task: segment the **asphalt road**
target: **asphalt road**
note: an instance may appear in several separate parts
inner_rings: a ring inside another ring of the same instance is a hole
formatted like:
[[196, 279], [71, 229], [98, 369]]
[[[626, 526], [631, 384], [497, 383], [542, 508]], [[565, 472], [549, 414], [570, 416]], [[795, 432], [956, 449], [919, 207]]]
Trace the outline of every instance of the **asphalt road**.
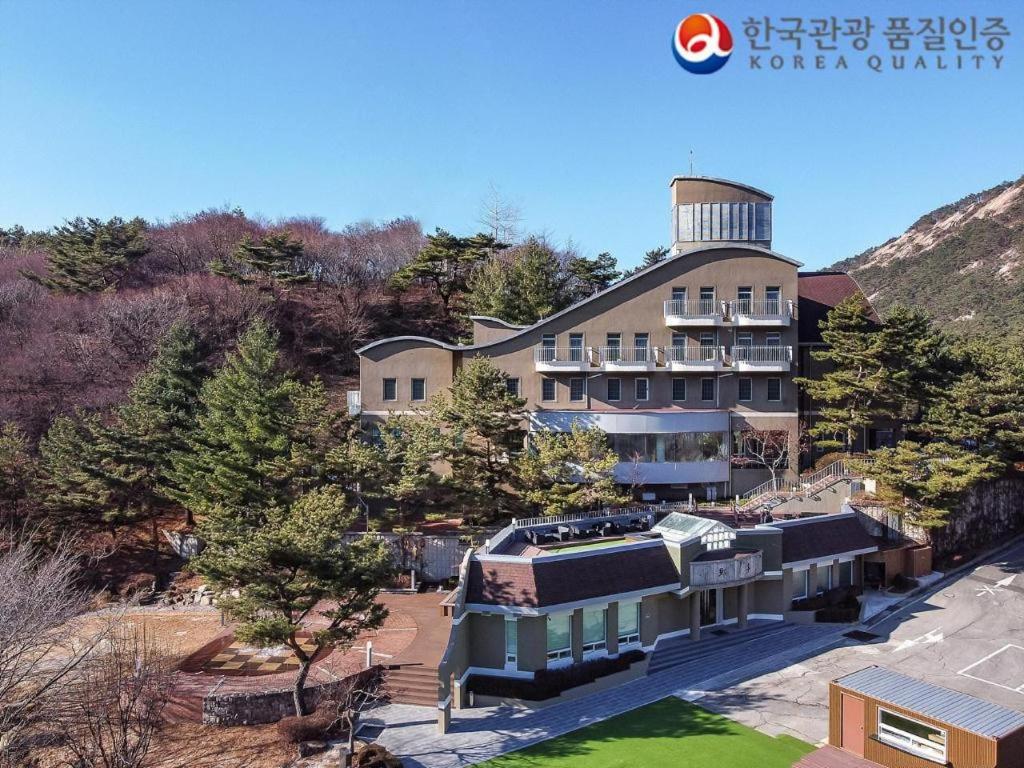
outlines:
[[755, 678], [727, 690], [708, 694], [698, 703], [772, 734], [784, 732], [816, 744], [827, 737], [827, 688], [829, 680], [870, 665], [879, 665], [1024, 712], [1024, 541], [918, 597], [901, 610], [864, 629], [878, 637], [864, 642], [848, 641], [844, 645], [762, 677]]

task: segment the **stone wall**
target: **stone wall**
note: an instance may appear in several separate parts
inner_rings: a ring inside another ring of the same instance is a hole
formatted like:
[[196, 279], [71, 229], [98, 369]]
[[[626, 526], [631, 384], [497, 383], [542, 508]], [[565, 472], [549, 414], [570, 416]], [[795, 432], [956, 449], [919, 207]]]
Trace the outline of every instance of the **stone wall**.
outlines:
[[[270, 723], [295, 714], [292, 689], [237, 693], [211, 694], [204, 697], [202, 723], [210, 725], [252, 725]], [[349, 686], [355, 678], [379, 674], [379, 668], [375, 667], [342, 680], [318, 685], [308, 685], [305, 689], [305, 703], [309, 711], [316, 709], [322, 701], [339, 688]]]
[[1014, 478], [1006, 478], [978, 485], [968, 491], [958, 509], [950, 515], [946, 526], [927, 532], [937, 558], [957, 552], [979, 550], [997, 544], [1013, 535], [1024, 531], [1024, 479]]

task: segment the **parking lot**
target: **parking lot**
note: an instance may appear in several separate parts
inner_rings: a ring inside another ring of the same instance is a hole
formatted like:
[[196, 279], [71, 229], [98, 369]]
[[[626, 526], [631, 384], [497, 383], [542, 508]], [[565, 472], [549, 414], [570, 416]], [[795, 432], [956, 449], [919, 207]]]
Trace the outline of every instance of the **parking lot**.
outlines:
[[960, 575], [952, 581], [933, 588], [896, 613], [882, 616], [864, 629], [873, 637], [847, 640], [843, 646], [719, 692], [707, 693], [699, 703], [771, 734], [788, 733], [816, 744], [827, 737], [827, 688], [829, 680], [870, 665], [884, 666], [1024, 712], [1024, 541], [1013, 548]]

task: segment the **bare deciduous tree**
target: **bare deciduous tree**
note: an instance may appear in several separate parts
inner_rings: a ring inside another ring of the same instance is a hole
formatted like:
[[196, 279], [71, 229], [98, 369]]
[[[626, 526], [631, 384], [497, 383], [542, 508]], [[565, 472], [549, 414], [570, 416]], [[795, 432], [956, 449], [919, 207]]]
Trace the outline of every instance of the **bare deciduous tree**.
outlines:
[[109, 632], [103, 647], [81, 665], [69, 684], [59, 719], [63, 728], [63, 746], [68, 764], [73, 768], [139, 768], [145, 764], [153, 736], [160, 726], [162, 713], [168, 700], [173, 670], [170, 658], [142, 628], [119, 626]]
[[478, 221], [486, 233], [490, 235], [497, 241], [503, 243], [514, 243], [520, 238], [520, 225], [523, 217], [521, 209], [502, 195], [499, 189], [491, 182], [488, 192], [482, 201]]
[[386, 703], [390, 698], [385, 684], [385, 674], [376, 668], [351, 676], [334, 684], [329, 695], [320, 704], [319, 710], [332, 719], [328, 732], [345, 732], [347, 740], [347, 747], [344, 759], [344, 766], [350, 766], [354, 752], [355, 736], [362, 713], [376, 705]]
[[100, 632], [74, 632], [70, 626], [87, 607], [90, 598], [79, 582], [79, 562], [70, 540], [61, 540], [50, 550], [41, 549], [27, 532], [8, 532], [0, 534], [0, 685], [0, 757], [17, 750], [19, 737], [48, 716], [64, 693], [72, 676], [103, 638]]
[[787, 430], [761, 429], [750, 426], [741, 431], [742, 451], [733, 455], [732, 460], [733, 466], [746, 467], [762, 467], [770, 472], [772, 492], [778, 492], [781, 475], [789, 468], [792, 457], [799, 455], [800, 451], [802, 429], [795, 434]]

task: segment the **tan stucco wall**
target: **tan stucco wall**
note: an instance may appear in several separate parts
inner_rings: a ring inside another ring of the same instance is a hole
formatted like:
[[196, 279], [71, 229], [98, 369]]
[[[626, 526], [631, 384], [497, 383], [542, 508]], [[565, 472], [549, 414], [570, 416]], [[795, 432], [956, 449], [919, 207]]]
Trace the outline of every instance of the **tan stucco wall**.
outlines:
[[748, 189], [733, 185], [708, 179], [695, 179], [675, 178], [671, 183], [671, 204], [676, 205], [684, 203], [715, 202], [771, 202], [772, 198], [757, 194]]
[[[425, 378], [427, 400], [450, 386], [453, 379], [455, 357], [452, 352], [425, 341], [404, 340], [392, 342], [370, 349], [360, 357], [360, 384], [362, 407], [363, 411], [404, 411], [424, 407], [426, 402], [411, 402], [411, 378]], [[383, 401], [383, 382], [385, 378], [397, 378], [397, 401]]]

